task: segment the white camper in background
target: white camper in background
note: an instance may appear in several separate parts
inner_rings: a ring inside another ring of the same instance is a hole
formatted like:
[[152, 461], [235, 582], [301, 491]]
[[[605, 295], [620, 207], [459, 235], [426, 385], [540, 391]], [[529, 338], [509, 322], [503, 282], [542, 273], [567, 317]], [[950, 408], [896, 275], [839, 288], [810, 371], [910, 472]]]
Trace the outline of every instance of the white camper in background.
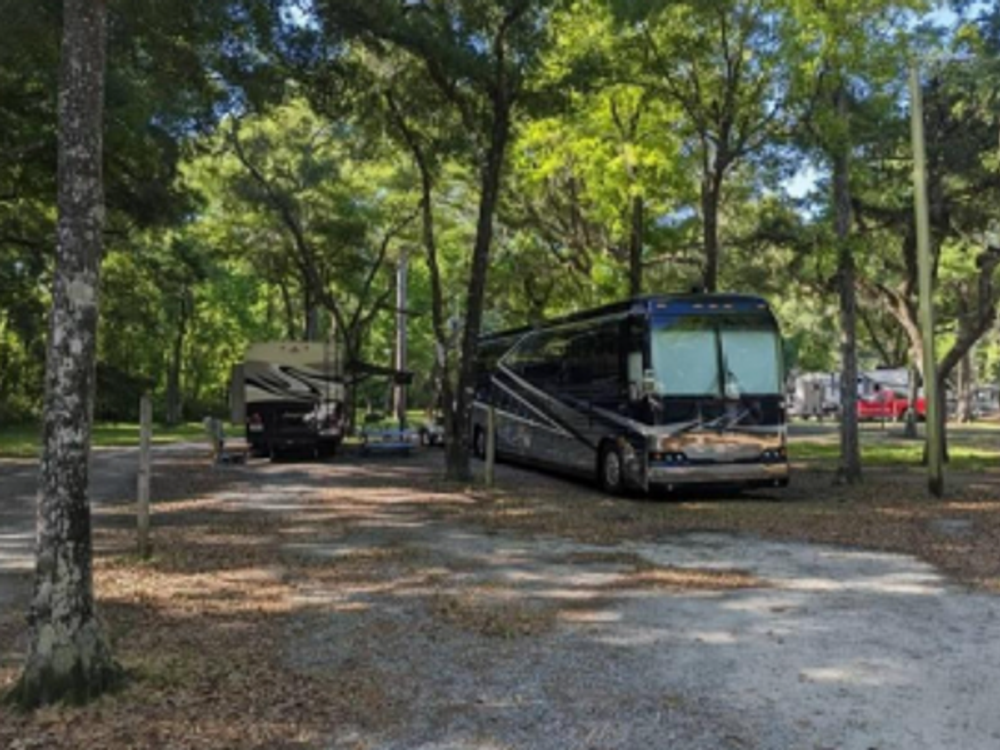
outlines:
[[836, 416], [840, 407], [840, 388], [839, 375], [835, 373], [814, 372], [801, 374], [795, 377], [790, 395], [789, 415], [805, 419], [812, 418], [821, 419], [828, 416]]
[[246, 425], [246, 438], [254, 454], [274, 457], [293, 452], [311, 455], [315, 457], [332, 455], [343, 438], [345, 418], [344, 398], [345, 392], [342, 363], [333, 343], [281, 341], [251, 344], [242, 364], [234, 368], [231, 398], [234, 424], [242, 422]]

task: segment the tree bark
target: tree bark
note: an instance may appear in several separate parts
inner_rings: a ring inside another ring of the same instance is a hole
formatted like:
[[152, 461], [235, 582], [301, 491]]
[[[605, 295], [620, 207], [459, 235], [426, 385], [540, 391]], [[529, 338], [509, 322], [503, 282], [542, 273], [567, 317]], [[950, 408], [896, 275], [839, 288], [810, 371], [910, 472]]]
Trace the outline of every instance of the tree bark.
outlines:
[[[916, 365], [909, 366], [909, 381], [907, 399], [907, 409], [905, 415], [904, 437], [907, 439], [917, 439], [918, 435], [917, 426], [917, 404], [919, 388], [920, 370]], [[915, 361], [922, 361], [918, 358], [922, 356], [922, 351], [918, 356], [915, 352], [913, 356]]]
[[180, 380], [183, 360], [183, 346], [186, 334], [189, 311], [187, 295], [183, 294], [180, 301], [180, 313], [177, 330], [174, 339], [168, 371], [166, 393], [165, 423], [169, 426], [175, 426], [181, 422], [183, 417], [183, 402], [181, 384]]
[[960, 361], [957, 374], [957, 399], [956, 422], [960, 424], [967, 424], [973, 422], [973, 373], [971, 351], [965, 354]]
[[281, 295], [284, 309], [285, 324], [286, 334], [289, 340], [294, 341], [296, 337], [296, 316], [289, 289], [285, 283], [278, 284]]
[[643, 265], [642, 261], [643, 249], [644, 203], [642, 196], [637, 195], [632, 198], [631, 225], [629, 248], [629, 295], [633, 298], [642, 294], [643, 280]]
[[[940, 404], [937, 413], [938, 430], [941, 437], [941, 449], [942, 461], [946, 464], [950, 462], [947, 428], [948, 421], [947, 406], [947, 376], [942, 374], [939, 370], [937, 375], [938, 379], [938, 391], [940, 400]], [[926, 466], [929, 460], [928, 451], [928, 446], [925, 441], [922, 463]]]
[[25, 666], [13, 697], [26, 708], [67, 700], [82, 702], [101, 694], [114, 684], [120, 675], [95, 612], [92, 576], [91, 525], [89, 499], [89, 458], [95, 379], [95, 360], [99, 278], [104, 212], [102, 173], [102, 127], [106, 33], [106, 8], [104, 0], [64, 0], [59, 102], [58, 207], [57, 252], [47, 360], [43, 447], [39, 486], [36, 573], [29, 614], [30, 640]]
[[702, 181], [701, 192], [701, 198], [703, 221], [703, 244], [705, 256], [705, 262], [703, 278], [703, 290], [708, 293], [717, 292], [720, 255], [718, 231], [718, 219], [720, 195], [719, 183], [711, 172], [706, 171]]
[[[851, 484], [861, 481], [862, 475], [857, 410], [857, 318], [855, 266], [850, 236], [851, 218], [851, 201], [849, 181], [849, 149], [846, 143], [836, 144], [833, 156], [833, 183], [836, 239], [838, 247], [838, 279], [840, 306], [841, 348], [841, 387], [840, 460], [836, 481]], [[848, 118], [846, 93], [842, 83], [834, 97], [840, 121], [845, 122]]]
[[444, 417], [445, 446], [460, 443], [459, 435], [455, 431], [457, 421], [452, 417], [455, 407], [452, 377], [451, 342], [445, 318], [445, 300], [437, 249], [433, 200], [435, 176], [428, 158], [425, 147], [418, 135], [410, 126], [390, 90], [386, 95], [390, 114], [411, 154], [420, 175], [421, 187], [420, 213], [421, 219], [421, 237], [430, 280], [432, 326], [435, 338], [434, 389], [432, 408], [440, 408]]
[[304, 318], [303, 333], [303, 341], [312, 342], [318, 340], [318, 309], [312, 291], [309, 279], [304, 279], [302, 284], [303, 296], [303, 314]]
[[470, 465], [469, 427], [471, 403], [476, 371], [478, 342], [482, 322], [489, 256], [493, 234], [493, 222], [499, 195], [503, 164], [509, 139], [511, 108], [504, 91], [505, 86], [499, 85], [493, 104], [493, 123], [488, 151], [481, 179], [481, 191], [476, 236], [472, 260], [466, 305], [465, 323], [462, 335], [460, 368], [456, 392], [447, 419], [452, 423], [449, 433], [456, 437], [446, 445], [446, 477], [456, 481], [467, 481], [471, 478]]

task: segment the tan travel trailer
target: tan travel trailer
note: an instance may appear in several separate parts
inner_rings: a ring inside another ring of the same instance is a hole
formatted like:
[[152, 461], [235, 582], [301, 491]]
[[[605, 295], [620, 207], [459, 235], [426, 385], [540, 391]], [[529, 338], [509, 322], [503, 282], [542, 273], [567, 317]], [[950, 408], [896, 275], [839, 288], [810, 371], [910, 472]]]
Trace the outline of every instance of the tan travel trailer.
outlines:
[[234, 368], [231, 395], [234, 424], [246, 424], [246, 438], [254, 455], [276, 458], [286, 454], [310, 455], [316, 457], [332, 456], [343, 439], [345, 422], [345, 388], [342, 362], [332, 342], [277, 341], [250, 344], [243, 362]]

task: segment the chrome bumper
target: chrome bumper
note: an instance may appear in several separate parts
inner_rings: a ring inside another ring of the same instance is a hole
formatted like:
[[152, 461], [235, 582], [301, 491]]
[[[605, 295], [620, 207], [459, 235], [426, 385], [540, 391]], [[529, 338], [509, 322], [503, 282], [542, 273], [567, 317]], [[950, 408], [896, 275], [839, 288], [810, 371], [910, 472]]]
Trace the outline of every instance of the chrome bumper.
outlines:
[[789, 477], [789, 467], [787, 463], [762, 464], [703, 464], [692, 466], [672, 466], [656, 465], [648, 467], [648, 482], [652, 485], [723, 484], [786, 485]]

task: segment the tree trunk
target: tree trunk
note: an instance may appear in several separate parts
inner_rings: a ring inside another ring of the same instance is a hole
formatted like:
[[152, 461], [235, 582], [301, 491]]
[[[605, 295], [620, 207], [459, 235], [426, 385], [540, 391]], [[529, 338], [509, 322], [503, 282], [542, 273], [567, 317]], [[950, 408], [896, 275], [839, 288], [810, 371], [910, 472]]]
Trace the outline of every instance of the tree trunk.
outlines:
[[489, 255], [492, 241], [494, 216], [498, 200], [503, 166], [510, 130], [510, 106], [502, 91], [497, 94], [493, 104], [493, 124], [488, 152], [482, 174], [481, 191], [476, 235], [469, 281], [464, 328], [462, 333], [461, 358], [457, 387], [448, 417], [454, 439], [447, 444], [446, 473], [448, 478], [457, 481], [467, 481], [471, 478], [469, 454], [469, 428], [471, 401], [474, 385], [478, 343], [481, 326], [487, 277]]
[[318, 341], [319, 335], [319, 308], [314, 297], [309, 280], [305, 279], [303, 282], [303, 313], [304, 317], [303, 336], [305, 341], [310, 342]]
[[[917, 439], [918, 435], [917, 428], [917, 404], [919, 388], [919, 368], [911, 364], [909, 371], [909, 381], [907, 399], [907, 410], [905, 414], [904, 439]], [[915, 358], [919, 355], [914, 354]]]
[[183, 403], [180, 379], [183, 361], [183, 345], [186, 334], [188, 315], [188, 302], [183, 296], [180, 302], [180, 316], [169, 363], [166, 389], [165, 422], [167, 426], [176, 426], [183, 420]]
[[631, 224], [629, 251], [630, 270], [629, 277], [629, 297], [635, 297], [642, 294], [643, 280], [643, 267], [642, 262], [643, 244], [644, 208], [643, 196], [636, 195], [632, 199]]
[[[937, 412], [937, 419], [938, 427], [941, 443], [941, 454], [943, 463], [947, 464], [950, 460], [948, 447], [947, 424], [947, 373], [938, 372], [938, 391], [940, 403]], [[925, 442], [922, 464], [927, 465], [929, 459], [928, 454], [928, 444]], [[930, 424], [926, 428], [930, 430]]]
[[37, 560], [33, 595], [29, 614], [30, 640], [25, 667], [12, 698], [28, 708], [65, 700], [86, 701], [106, 691], [120, 676], [96, 614], [93, 592], [88, 469], [95, 380], [95, 358], [100, 264], [104, 210], [102, 175], [102, 119], [106, 38], [106, 6], [102, 0], [65, 0], [59, 99], [58, 214], [58, 239], [47, 362], [44, 425], [37, 521]]
[[[862, 477], [857, 411], [857, 372], [856, 339], [857, 319], [854, 256], [850, 240], [851, 204], [849, 181], [849, 152], [846, 145], [838, 144], [833, 157], [833, 182], [836, 238], [838, 247], [838, 264], [841, 340], [841, 385], [840, 460], [836, 481], [852, 484], [860, 482]], [[847, 119], [846, 93], [842, 84], [836, 95], [836, 106], [841, 122]]]
[[958, 368], [957, 379], [957, 407], [955, 419], [959, 424], [967, 424], [973, 422], [973, 379], [971, 350], [961, 358]]
[[701, 198], [703, 221], [703, 241], [705, 257], [705, 262], [703, 280], [703, 288], [706, 293], [713, 293], [717, 291], [720, 254], [718, 232], [718, 220], [720, 193], [719, 184], [711, 173], [706, 172], [702, 181], [701, 192]]
[[294, 341], [296, 337], [296, 316], [290, 292], [286, 284], [280, 282], [279, 287], [282, 299], [285, 315], [285, 322], [286, 334], [289, 340]]
[[[451, 342], [445, 317], [445, 299], [437, 251], [433, 205], [434, 175], [425, 153], [425, 149], [417, 135], [410, 127], [390, 92], [387, 96], [390, 111], [413, 158], [421, 177], [421, 240], [424, 247], [430, 281], [432, 324], [435, 340], [435, 395], [432, 408], [438, 408], [442, 411], [445, 433], [446, 457], [450, 455], [447, 446], [461, 444], [458, 422], [453, 416], [458, 412], [453, 398], [454, 390], [452, 381]], [[447, 458], [448, 465], [460, 458]]]
[[950, 463], [950, 457], [948, 433], [947, 390], [947, 381], [946, 377], [941, 377], [938, 387], [938, 392], [940, 394], [941, 405], [938, 411], [938, 418], [942, 460], [944, 464]]

